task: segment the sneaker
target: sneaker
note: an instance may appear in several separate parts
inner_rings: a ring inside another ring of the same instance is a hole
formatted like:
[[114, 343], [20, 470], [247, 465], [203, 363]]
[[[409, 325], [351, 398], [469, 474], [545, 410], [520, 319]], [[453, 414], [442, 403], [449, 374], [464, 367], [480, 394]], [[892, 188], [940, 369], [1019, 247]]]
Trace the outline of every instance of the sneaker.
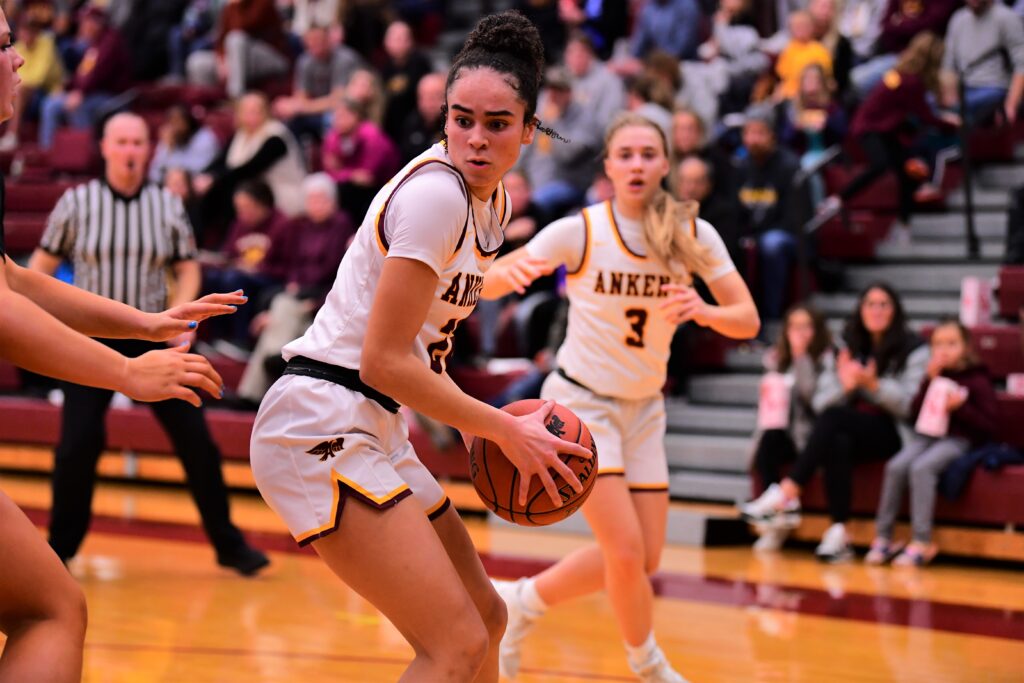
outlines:
[[775, 483], [769, 486], [758, 498], [745, 504], [740, 507], [741, 516], [747, 521], [754, 524], [768, 524], [777, 528], [794, 528], [800, 525], [801, 518], [800, 514], [801, 508], [799, 499], [787, 499], [780, 485]]
[[916, 542], [911, 542], [892, 562], [893, 566], [912, 567], [922, 567], [926, 566], [933, 560], [937, 553], [937, 546], [933, 544], [924, 544]]
[[270, 561], [264, 553], [247, 545], [245, 545], [229, 554], [218, 554], [217, 561], [220, 566], [233, 569], [243, 576], [253, 576], [268, 565]]
[[688, 683], [684, 677], [672, 668], [661, 649], [657, 648], [647, 662], [639, 666], [629, 661], [630, 667], [642, 683]]
[[495, 589], [507, 606], [508, 621], [504, 635], [499, 646], [499, 672], [501, 676], [511, 680], [517, 676], [520, 664], [522, 642], [541, 614], [527, 608], [520, 597], [525, 579], [521, 579], [514, 582], [498, 580], [492, 580]]
[[5, 152], [14, 150], [18, 144], [18, 138], [12, 133], [7, 131], [0, 139], [0, 151]]
[[821, 542], [816, 549], [815, 554], [820, 561], [831, 563], [842, 562], [853, 558], [853, 550], [844, 524], [837, 523], [830, 526], [826, 531]]
[[884, 538], [875, 538], [872, 543], [868, 552], [864, 558], [864, 562], [869, 565], [879, 565], [888, 563], [899, 554], [903, 547], [903, 542], [894, 542]]

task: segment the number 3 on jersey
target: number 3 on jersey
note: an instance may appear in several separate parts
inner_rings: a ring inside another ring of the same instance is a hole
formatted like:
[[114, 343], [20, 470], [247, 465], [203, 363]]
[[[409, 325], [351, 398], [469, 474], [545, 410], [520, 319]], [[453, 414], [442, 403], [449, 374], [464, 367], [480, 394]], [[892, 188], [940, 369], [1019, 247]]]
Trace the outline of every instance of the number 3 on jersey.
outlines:
[[459, 323], [459, 319], [451, 319], [438, 331], [443, 335], [442, 339], [429, 345], [427, 349], [431, 370], [438, 374], [444, 373], [447, 360], [453, 352], [453, 346], [451, 338]]
[[641, 308], [633, 308], [625, 311], [625, 316], [630, 326], [632, 332], [632, 336], [626, 336], [625, 341], [627, 346], [638, 348], [644, 348], [644, 335], [645, 327], [648, 317], [648, 310]]

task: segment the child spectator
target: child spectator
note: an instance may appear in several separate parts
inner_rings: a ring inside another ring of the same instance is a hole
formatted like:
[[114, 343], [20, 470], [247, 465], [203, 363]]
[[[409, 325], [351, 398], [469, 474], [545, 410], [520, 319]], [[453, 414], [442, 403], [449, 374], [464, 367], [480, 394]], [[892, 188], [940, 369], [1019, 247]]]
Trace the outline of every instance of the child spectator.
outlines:
[[[832, 340], [824, 316], [818, 311], [806, 305], [799, 304], [789, 309], [784, 318], [783, 333], [779, 335], [773, 351], [765, 356], [766, 371], [783, 375], [790, 386], [789, 417], [787, 427], [765, 429], [754, 436], [755, 448], [754, 464], [764, 488], [777, 487], [780, 480], [779, 464], [796, 461], [797, 454], [806, 444], [812, 429], [816, 415], [812, 402], [824, 364], [825, 356], [832, 357]], [[789, 516], [779, 515], [772, 523], [758, 525], [759, 539], [755, 545], [755, 549], [776, 550], [781, 546], [792, 527]]]
[[[932, 540], [932, 529], [936, 491], [940, 475], [948, 465], [973, 447], [984, 445], [994, 434], [997, 409], [995, 393], [985, 368], [980, 364], [970, 348], [970, 332], [957, 320], [948, 320], [935, 327], [931, 337], [931, 355], [926, 374], [912, 403], [909, 416], [911, 421], [917, 421], [930, 385], [935, 378], [942, 377], [954, 381], [960, 390], [947, 393], [943, 410], [948, 413], [948, 431], [944, 437], [917, 433], [887, 464], [876, 520], [876, 536], [865, 559], [868, 564], [881, 564], [894, 557], [893, 565], [924, 566], [937, 555], [938, 548]], [[909, 490], [913, 541], [899, 553], [902, 544], [893, 542], [893, 526], [901, 507], [904, 490]]]

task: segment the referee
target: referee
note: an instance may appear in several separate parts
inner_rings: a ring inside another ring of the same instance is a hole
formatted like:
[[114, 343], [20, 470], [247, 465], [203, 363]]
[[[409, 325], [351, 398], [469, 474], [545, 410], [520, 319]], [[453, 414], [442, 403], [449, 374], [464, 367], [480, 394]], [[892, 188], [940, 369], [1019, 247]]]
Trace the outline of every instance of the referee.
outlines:
[[[145, 182], [149, 145], [148, 128], [140, 116], [118, 113], [104, 126], [101, 149], [105, 164], [104, 176], [66, 190], [51, 214], [40, 245], [31, 258], [29, 268], [52, 275], [64, 258], [74, 264], [74, 285], [152, 313], [195, 298], [200, 288], [200, 268], [196, 260], [193, 233], [180, 200], [157, 186]], [[49, 543], [64, 563], [76, 554], [89, 527], [97, 463], [106, 443], [104, 419], [112, 397], [112, 391], [71, 384], [65, 385], [61, 436], [55, 453]], [[265, 555], [249, 546], [230, 518], [227, 494], [220, 467], [221, 455], [210, 434], [202, 411], [183, 401], [171, 400], [150, 404], [183, 465], [190, 492], [198, 508], [206, 533], [216, 550], [218, 563], [250, 576], [269, 563]], [[126, 356], [136, 357], [161, 345], [137, 340], [100, 340]], [[167, 271], [173, 272], [176, 291], [168, 304]], [[194, 331], [167, 344], [191, 343]]]

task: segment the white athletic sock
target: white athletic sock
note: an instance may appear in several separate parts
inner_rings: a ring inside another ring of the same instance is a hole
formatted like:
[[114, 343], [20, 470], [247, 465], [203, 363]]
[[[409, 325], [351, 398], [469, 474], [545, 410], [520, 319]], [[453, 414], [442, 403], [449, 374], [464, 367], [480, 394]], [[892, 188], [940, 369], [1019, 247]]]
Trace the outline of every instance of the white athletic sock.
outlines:
[[528, 610], [539, 615], [544, 613], [548, 608], [548, 606], [536, 590], [535, 579], [528, 578], [523, 581], [520, 596], [524, 606]]
[[632, 646], [628, 643], [625, 643], [625, 647], [629, 661], [636, 667], [642, 666], [649, 661], [658, 648], [653, 631], [652, 631], [644, 641], [643, 643], [637, 646]]

